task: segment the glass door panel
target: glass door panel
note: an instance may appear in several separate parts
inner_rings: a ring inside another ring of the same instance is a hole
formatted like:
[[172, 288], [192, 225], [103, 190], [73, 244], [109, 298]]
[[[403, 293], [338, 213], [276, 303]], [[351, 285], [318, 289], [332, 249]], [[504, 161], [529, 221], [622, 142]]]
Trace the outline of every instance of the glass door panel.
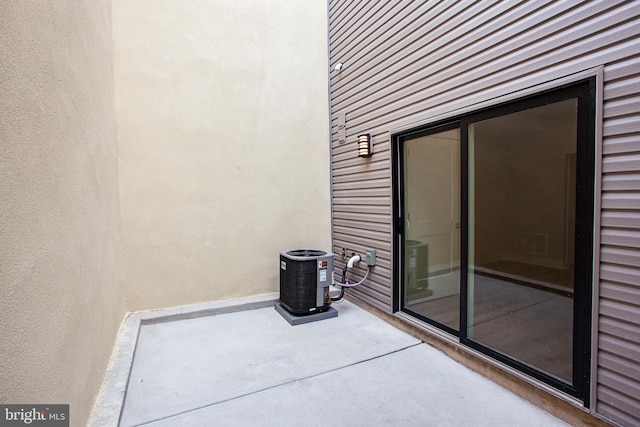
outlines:
[[571, 383], [573, 370], [573, 328], [575, 244], [577, 117], [577, 99], [563, 101], [472, 123], [468, 127], [468, 161], [469, 179], [468, 208], [467, 337], [498, 352]]
[[460, 305], [460, 131], [458, 128], [405, 140], [403, 144], [404, 186], [404, 231], [403, 235], [404, 273], [403, 308], [454, 330], [459, 330]]

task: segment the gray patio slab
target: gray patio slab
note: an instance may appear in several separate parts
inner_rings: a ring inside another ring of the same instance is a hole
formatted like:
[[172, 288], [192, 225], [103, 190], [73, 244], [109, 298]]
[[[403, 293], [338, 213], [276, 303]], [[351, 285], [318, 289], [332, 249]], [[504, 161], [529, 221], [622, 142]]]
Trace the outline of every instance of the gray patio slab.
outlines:
[[334, 305], [340, 317], [302, 325], [292, 326], [275, 311], [273, 307], [141, 326], [121, 420], [121, 426], [137, 425], [228, 400], [344, 367], [369, 359], [388, 354], [419, 343], [416, 339], [352, 304], [346, 302]]
[[281, 386], [172, 417], [150, 424], [154, 427], [183, 426], [278, 426], [297, 425], [320, 426], [456, 426], [505, 426], [534, 427], [566, 426], [566, 424], [488, 380], [463, 367], [426, 344], [420, 344], [409, 348], [344, 368]]
[[438, 351], [352, 304], [346, 302], [334, 305], [340, 313], [337, 318], [292, 327], [272, 307], [141, 326], [120, 425], [187, 426], [274, 426], [302, 424], [307, 425], [374, 426], [378, 425], [411, 426], [494, 426], [498, 425], [543, 426], [567, 425], [549, 414], [454, 361]]

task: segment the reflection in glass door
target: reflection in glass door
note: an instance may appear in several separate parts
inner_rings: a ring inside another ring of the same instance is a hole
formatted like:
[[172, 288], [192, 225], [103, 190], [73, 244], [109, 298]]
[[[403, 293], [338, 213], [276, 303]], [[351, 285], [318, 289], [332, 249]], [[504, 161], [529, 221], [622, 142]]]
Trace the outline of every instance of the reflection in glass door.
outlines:
[[454, 330], [459, 330], [460, 281], [460, 130], [457, 128], [406, 139], [403, 144], [404, 182], [404, 237], [403, 241], [404, 259], [404, 275], [403, 308], [427, 319]]
[[469, 188], [469, 224], [467, 294], [467, 337], [487, 347], [569, 382], [573, 381], [573, 335], [575, 224], [577, 98], [474, 122], [468, 124]]

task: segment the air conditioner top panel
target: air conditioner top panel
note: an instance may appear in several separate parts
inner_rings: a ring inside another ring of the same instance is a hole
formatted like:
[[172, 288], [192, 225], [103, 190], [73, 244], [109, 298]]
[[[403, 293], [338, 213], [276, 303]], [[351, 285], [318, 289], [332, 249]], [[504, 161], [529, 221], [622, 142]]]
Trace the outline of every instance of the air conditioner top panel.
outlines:
[[281, 255], [293, 260], [302, 261], [316, 259], [322, 257], [333, 257], [335, 254], [317, 249], [293, 249], [289, 250], [280, 252]]

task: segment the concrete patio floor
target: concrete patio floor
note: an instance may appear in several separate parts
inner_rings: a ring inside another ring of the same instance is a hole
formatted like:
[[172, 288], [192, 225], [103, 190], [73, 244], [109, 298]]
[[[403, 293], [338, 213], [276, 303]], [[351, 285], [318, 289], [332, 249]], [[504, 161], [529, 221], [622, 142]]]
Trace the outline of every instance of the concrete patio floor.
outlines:
[[[563, 426], [567, 424], [453, 360], [442, 353], [349, 302], [332, 305], [339, 311], [339, 317], [291, 327], [274, 309], [272, 301], [263, 302], [264, 307], [232, 312], [228, 308], [206, 316], [192, 317], [181, 312], [175, 321], [171, 316], [153, 320], [142, 320], [136, 333], [123, 331], [126, 342], [138, 337], [129, 371], [125, 357], [111, 368], [92, 420], [91, 425], [115, 425], [118, 421], [120, 426], [281, 426], [286, 425], [373, 426], [382, 425], [405, 426]], [[122, 380], [124, 374], [129, 375], [128, 382]]]

